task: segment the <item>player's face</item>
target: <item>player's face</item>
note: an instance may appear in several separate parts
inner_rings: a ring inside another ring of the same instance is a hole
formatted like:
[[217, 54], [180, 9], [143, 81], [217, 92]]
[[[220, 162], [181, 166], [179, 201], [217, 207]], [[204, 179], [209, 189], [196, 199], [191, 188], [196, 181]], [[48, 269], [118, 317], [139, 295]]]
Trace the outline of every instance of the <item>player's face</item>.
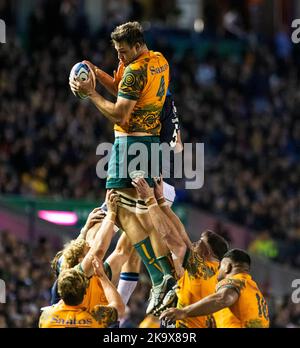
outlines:
[[227, 258], [223, 258], [225, 259], [222, 259], [218, 273], [217, 280], [220, 281], [224, 279], [228, 273], [230, 266], [230, 260]]
[[129, 46], [126, 42], [115, 42], [114, 45], [116, 50], [118, 54], [118, 58], [125, 66], [129, 64], [139, 55], [139, 51], [141, 46], [138, 43], [133, 46], [134, 47]]

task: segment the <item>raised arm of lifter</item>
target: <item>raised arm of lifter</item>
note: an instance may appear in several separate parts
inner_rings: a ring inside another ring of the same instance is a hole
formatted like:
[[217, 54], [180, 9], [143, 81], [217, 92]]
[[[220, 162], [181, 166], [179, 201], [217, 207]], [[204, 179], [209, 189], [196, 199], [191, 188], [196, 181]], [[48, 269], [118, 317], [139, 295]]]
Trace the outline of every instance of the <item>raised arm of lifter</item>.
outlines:
[[94, 274], [98, 276], [101, 282], [104, 293], [106, 298], [108, 302], [108, 306], [111, 307], [115, 308], [117, 312], [119, 317], [123, 316], [125, 310], [125, 306], [123, 302], [121, 297], [116, 288], [108, 278], [104, 270], [102, 261], [99, 258], [95, 257], [94, 258], [92, 262], [93, 264]]
[[108, 210], [107, 214], [102, 223], [98, 231], [91, 247], [81, 263], [81, 266], [84, 272], [88, 277], [92, 275], [93, 271], [92, 266], [92, 260], [96, 254], [102, 260], [107, 251], [111, 242], [111, 240], [114, 234], [114, 227], [116, 215], [117, 207], [118, 195], [112, 191], [108, 191], [106, 200], [107, 204]]

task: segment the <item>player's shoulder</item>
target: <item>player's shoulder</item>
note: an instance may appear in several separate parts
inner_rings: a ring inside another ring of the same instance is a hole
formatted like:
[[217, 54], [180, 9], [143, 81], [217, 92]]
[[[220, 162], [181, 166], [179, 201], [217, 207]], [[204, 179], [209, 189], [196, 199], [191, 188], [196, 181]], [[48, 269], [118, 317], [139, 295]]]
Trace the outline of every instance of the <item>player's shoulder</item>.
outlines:
[[150, 63], [144, 60], [138, 60], [131, 63], [125, 67], [124, 71], [125, 75], [127, 73], [140, 73], [142, 71], [147, 71], [148, 63]]
[[143, 55], [139, 58], [127, 65], [124, 72], [126, 73], [130, 72], [147, 70], [147, 68], [155, 63], [155, 65], [160, 65], [158, 66], [164, 65], [166, 70], [169, 66], [169, 65], [165, 57], [160, 52], [148, 51], [148, 54]]
[[165, 71], [169, 69], [169, 65], [168, 61], [164, 55], [160, 52], [153, 52], [152, 56], [150, 57], [152, 57], [152, 61], [155, 60], [158, 64], [159, 66], [163, 66]]
[[153, 55], [157, 58], [167, 60], [164, 55], [160, 52], [156, 51], [152, 51]]
[[222, 288], [230, 288], [236, 290], [240, 295], [240, 293], [246, 286], [246, 280], [242, 278], [234, 276], [232, 276], [224, 279], [219, 282], [218, 283], [216, 286], [216, 291], [218, 291]]
[[56, 312], [54, 311], [60, 310], [63, 306], [64, 305], [62, 300], [60, 300], [60, 301], [52, 305], [43, 307], [41, 309], [41, 315], [45, 313]]

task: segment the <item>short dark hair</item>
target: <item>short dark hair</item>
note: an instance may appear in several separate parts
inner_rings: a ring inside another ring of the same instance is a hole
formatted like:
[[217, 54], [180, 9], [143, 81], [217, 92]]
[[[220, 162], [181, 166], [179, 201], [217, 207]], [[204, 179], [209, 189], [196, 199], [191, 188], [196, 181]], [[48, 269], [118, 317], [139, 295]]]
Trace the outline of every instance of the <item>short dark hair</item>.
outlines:
[[223, 257], [223, 258], [227, 258], [231, 259], [234, 263], [241, 264], [245, 263], [246, 264], [250, 267], [251, 263], [251, 259], [248, 253], [241, 249], [239, 249], [235, 248], [237, 249], [232, 249], [227, 252]]
[[226, 252], [227, 252], [229, 248], [228, 243], [223, 237], [213, 231], [207, 230], [202, 233], [207, 237], [207, 241], [215, 256], [217, 256], [218, 259], [221, 260]]
[[88, 280], [84, 273], [80, 271], [75, 268], [70, 268], [72, 269], [67, 269], [61, 272], [58, 278], [58, 292], [61, 297], [66, 304], [71, 306], [75, 306], [80, 304], [83, 300], [88, 284]]
[[145, 41], [143, 33], [143, 29], [139, 22], [134, 21], [136, 22], [128, 22], [124, 24], [117, 26], [111, 34], [111, 38], [113, 42], [125, 42], [131, 47], [135, 45], [136, 43], [145, 44]]

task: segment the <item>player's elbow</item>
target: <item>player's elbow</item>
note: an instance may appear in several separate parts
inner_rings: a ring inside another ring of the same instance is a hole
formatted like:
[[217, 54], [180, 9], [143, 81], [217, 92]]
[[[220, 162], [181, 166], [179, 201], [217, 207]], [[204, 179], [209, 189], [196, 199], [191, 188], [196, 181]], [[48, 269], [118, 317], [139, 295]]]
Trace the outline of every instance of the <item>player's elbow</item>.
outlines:
[[118, 122], [121, 126], [125, 126], [128, 121], [129, 117], [130, 116], [126, 113], [120, 113], [118, 116], [119, 122]]
[[225, 308], [232, 306], [235, 301], [234, 302], [234, 298], [227, 293], [225, 292], [223, 292], [217, 295], [216, 301], [220, 307], [220, 309]]
[[130, 114], [126, 108], [122, 108], [117, 106], [114, 111], [115, 120], [119, 125], [124, 126], [128, 121]]

